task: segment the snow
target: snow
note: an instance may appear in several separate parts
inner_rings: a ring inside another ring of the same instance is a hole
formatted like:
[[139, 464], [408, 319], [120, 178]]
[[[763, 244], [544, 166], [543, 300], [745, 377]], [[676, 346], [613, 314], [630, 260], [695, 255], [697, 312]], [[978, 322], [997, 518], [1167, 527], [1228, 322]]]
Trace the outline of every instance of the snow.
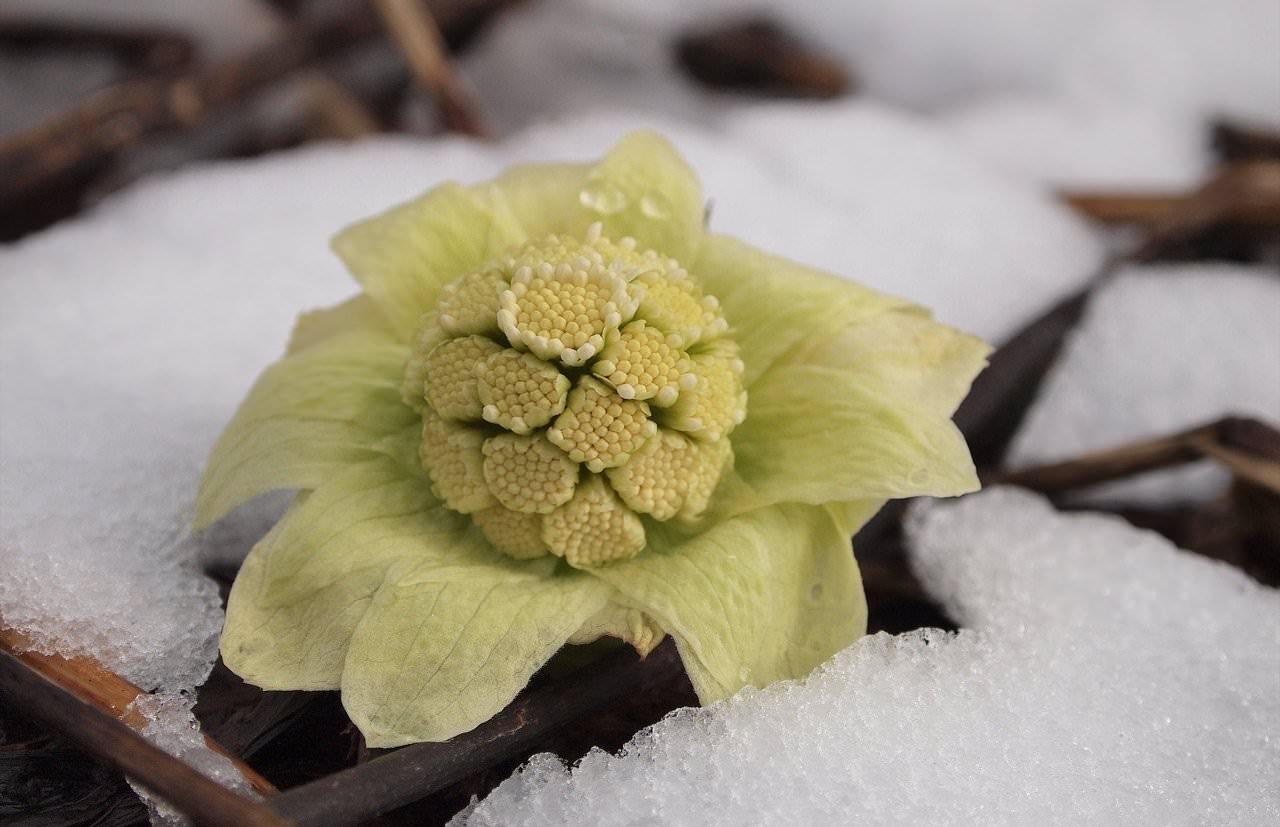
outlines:
[[[190, 700], [186, 695], [161, 693], [156, 695], [140, 695], [129, 707], [147, 720], [143, 734], [160, 748], [241, 795], [253, 798], [258, 797], [229, 758], [208, 748], [192, 710]], [[129, 784], [150, 809], [152, 824], [158, 827], [188, 827], [191, 823], [176, 810], [130, 779]]]
[[982, 100], [939, 116], [939, 121], [985, 160], [1058, 188], [1103, 191], [1176, 191], [1192, 189], [1208, 174], [1210, 157], [1209, 136], [1194, 118], [1136, 106], [1086, 104], [1062, 99], [1005, 97]]
[[678, 711], [639, 735], [617, 756], [595, 750], [570, 771], [551, 755], [538, 755], [485, 799], [453, 820], [453, 827], [564, 825], [659, 825], [992, 824], [1259, 825], [1280, 820], [1280, 595], [1228, 566], [1177, 550], [1163, 539], [1108, 515], [1056, 513], [1042, 498], [1016, 489], [995, 489], [957, 501], [917, 507], [908, 523], [912, 562], [929, 590], [965, 628], [957, 634], [933, 630], [867, 636], [806, 679], [745, 692], [707, 709]]
[[[763, 11], [851, 68], [862, 96], [936, 116], [989, 161], [1045, 183], [1076, 188], [1185, 187], [1197, 181], [1210, 161], [1207, 124], [1217, 116], [1280, 126], [1280, 73], [1274, 70], [1274, 45], [1280, 34], [1280, 5], [1268, 0], [1229, 0], [1214, 4], [1193, 0], [1048, 0], [1036, 3], [966, 0], [939, 5], [929, 0], [880, 0], [834, 4], [824, 0], [791, 0], [743, 7], [732, 0], [628, 2], [624, 0], [556, 0], [517, 7], [497, 21], [489, 35], [464, 56], [461, 65], [487, 115], [500, 130], [509, 131], [553, 117], [607, 110], [673, 114], [711, 124], [757, 103], [753, 98], [709, 92], [688, 79], [675, 63], [672, 44], [683, 31]], [[857, 103], [840, 101], [802, 104], [816, 110], [840, 109]], [[851, 130], [826, 136], [831, 144], [858, 138]]]
[[992, 0], [959, 0], [941, 5], [931, 0], [866, 0], [856, 3], [832, 3], [827, 0], [777, 0], [744, 8], [738, 0], [652, 0], [643, 4], [618, 0], [559, 0], [567, 15], [603, 14], [638, 25], [673, 31], [710, 20], [764, 11], [812, 43], [845, 60], [868, 95], [914, 109], [937, 111], [993, 95], [1022, 94], [1121, 104], [1143, 104], [1166, 111], [1278, 123], [1280, 118], [1280, 75], [1274, 69], [1274, 44], [1280, 32], [1280, 6], [1270, 0], [1046, 0], [1032, 4]]
[[[1217, 263], [1129, 267], [1093, 296], [1080, 326], [1073, 331], [1010, 449], [1009, 465], [1022, 466], [1055, 461], [1137, 440], [1180, 431], [1229, 414], [1256, 416], [1274, 423], [1280, 419], [1280, 280], [1276, 268]], [[1155, 504], [1208, 499], [1223, 491], [1227, 473], [1204, 462], [1101, 487], [1090, 494], [1098, 498]]]

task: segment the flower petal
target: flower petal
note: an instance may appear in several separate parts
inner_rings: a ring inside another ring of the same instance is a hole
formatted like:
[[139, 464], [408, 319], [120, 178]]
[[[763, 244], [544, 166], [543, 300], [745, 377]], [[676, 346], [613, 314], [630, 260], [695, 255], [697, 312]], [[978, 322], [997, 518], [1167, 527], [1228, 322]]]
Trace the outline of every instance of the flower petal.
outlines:
[[312, 345], [276, 363], [262, 374], [214, 446], [202, 480], [196, 506], [195, 527], [205, 527], [238, 505], [268, 490], [287, 488], [313, 488], [354, 461], [370, 457], [377, 441], [402, 430], [416, 417], [399, 399], [400, 376], [407, 350], [380, 333], [349, 333]]
[[564, 234], [581, 235], [592, 221], [598, 220], [581, 204], [579, 196], [591, 168], [590, 164], [527, 164], [510, 168], [491, 182], [478, 186], [488, 196], [500, 201], [519, 224], [526, 239], [540, 239], [552, 234]]
[[904, 399], [881, 396], [857, 371], [802, 364], [768, 372], [751, 387], [747, 419], [733, 434], [736, 479], [744, 483], [745, 490], [726, 489], [726, 499], [716, 503], [716, 511], [737, 510], [780, 502], [802, 502], [816, 505], [851, 500], [896, 498], [920, 495], [953, 496], [978, 489], [978, 481], [964, 438], [944, 413]]
[[835, 333], [829, 341], [811, 341], [808, 351], [798, 351], [793, 358], [813, 364], [855, 371], [867, 388], [877, 395], [911, 402], [940, 416], [950, 416], [966, 396], [975, 377], [985, 366], [992, 349], [982, 340], [935, 321], [923, 312], [904, 309], [878, 315]]
[[630, 644], [643, 659], [665, 638], [665, 631], [641, 611], [610, 601], [599, 611], [583, 622], [582, 626], [568, 639], [569, 644], [588, 644], [604, 636], [612, 636]]
[[343, 334], [360, 332], [375, 334], [380, 333], [393, 338], [394, 334], [386, 318], [373, 300], [366, 294], [360, 293], [345, 301], [333, 306], [302, 313], [294, 324], [286, 352], [290, 355]]
[[421, 317], [434, 306], [442, 286], [468, 273], [525, 238], [523, 231], [503, 200], [484, 187], [470, 188], [446, 182], [416, 199], [347, 228], [333, 239], [333, 248], [387, 318], [401, 340], [406, 342], [421, 325]]
[[701, 186], [696, 175], [667, 139], [653, 132], [637, 132], [624, 137], [589, 173], [579, 193], [579, 200], [589, 214], [588, 222], [602, 222], [604, 235], [616, 241], [626, 236], [635, 237], [641, 249], [651, 248], [686, 265], [695, 258], [703, 235], [705, 208]]
[[674, 637], [696, 692], [703, 704], [724, 698], [746, 685], [762, 686], [776, 680], [800, 677], [866, 632], [866, 605], [848, 537], [826, 509], [793, 504], [763, 509], [724, 521], [702, 533], [668, 548], [661, 547], [661, 534], [651, 533], [651, 549], [633, 560], [596, 569], [591, 573], [618, 589], [620, 600], [650, 616]]
[[351, 635], [387, 573], [378, 567], [368, 567], [283, 605], [270, 605], [266, 577], [267, 550], [260, 544], [249, 554], [238, 573], [228, 599], [226, 618], [219, 647], [225, 664], [248, 683], [267, 689], [337, 690]]
[[301, 493], [269, 534], [255, 546], [237, 577], [229, 599], [221, 646], [225, 662], [238, 674], [262, 688], [338, 688], [350, 636], [376, 592], [391, 574], [434, 561], [444, 566], [457, 564], [459, 543], [470, 533], [466, 519], [447, 511], [429, 494], [426, 481], [406, 471], [394, 457], [375, 457], [349, 465], [314, 491]]
[[740, 345], [748, 394], [747, 418], [732, 435], [736, 467], [716, 494], [715, 513], [733, 514], [781, 502], [827, 503], [931, 494], [944, 497], [976, 489], [977, 481], [967, 447], [949, 419], [991, 350], [981, 341], [933, 321], [921, 308], [856, 284], [764, 253], [722, 236], [707, 237], [697, 271], [720, 301]]
[[748, 386], [782, 357], [813, 339], [824, 340], [835, 332], [894, 308], [913, 307], [909, 302], [759, 250], [728, 236], [709, 234], [704, 237], [700, 254], [689, 270], [702, 280], [705, 290], [718, 299], [746, 366], [744, 380]]
[[511, 702], [533, 674], [587, 620], [606, 604], [610, 588], [586, 574], [564, 571], [552, 573], [553, 559], [529, 562], [494, 559], [487, 563], [475, 562], [443, 573], [427, 567], [381, 589], [353, 635], [342, 679], [342, 699], [345, 707], [371, 747], [390, 747], [418, 741], [442, 741], [478, 726]]
[[312, 492], [302, 495], [278, 526], [261, 543], [266, 558], [263, 599], [266, 605], [286, 605], [327, 587], [365, 568], [387, 569], [403, 563], [453, 565], [460, 559], [460, 548], [472, 542], [470, 524], [466, 517], [446, 509], [430, 492], [426, 479], [411, 474], [392, 457], [379, 457], [352, 464]]

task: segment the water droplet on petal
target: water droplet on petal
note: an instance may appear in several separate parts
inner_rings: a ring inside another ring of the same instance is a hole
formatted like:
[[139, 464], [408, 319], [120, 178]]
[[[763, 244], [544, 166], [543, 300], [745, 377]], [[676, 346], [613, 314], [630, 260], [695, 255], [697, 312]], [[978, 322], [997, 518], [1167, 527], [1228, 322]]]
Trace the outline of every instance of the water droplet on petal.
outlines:
[[587, 182], [579, 194], [579, 201], [587, 208], [604, 215], [610, 215], [618, 213], [627, 207], [628, 199], [627, 194], [610, 183], [599, 181]]
[[665, 220], [671, 216], [672, 210], [669, 200], [658, 194], [649, 193], [643, 196], [640, 201], [641, 212], [647, 217], [657, 220]]

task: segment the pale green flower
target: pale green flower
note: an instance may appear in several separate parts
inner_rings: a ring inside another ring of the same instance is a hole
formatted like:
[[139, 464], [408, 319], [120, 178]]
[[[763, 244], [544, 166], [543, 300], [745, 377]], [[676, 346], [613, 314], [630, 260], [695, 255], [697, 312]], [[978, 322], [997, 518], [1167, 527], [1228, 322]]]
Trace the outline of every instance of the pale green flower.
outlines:
[[333, 244], [365, 291], [342, 305], [302, 316], [285, 357], [263, 374], [214, 448], [202, 485], [196, 523], [205, 527], [233, 507], [273, 488], [300, 490], [285, 516], [249, 555], [231, 593], [221, 648], [227, 665], [251, 683], [270, 689], [340, 689], [345, 707], [373, 747], [449, 738], [495, 715], [558, 648], [612, 634], [646, 653], [667, 633], [674, 638], [700, 700], [714, 702], [744, 687], [802, 675], [865, 632], [866, 605], [848, 538], [890, 497], [961, 495], [978, 487], [968, 450], [949, 418], [989, 351], [981, 342], [934, 322], [917, 306], [767, 254], [704, 229], [704, 200], [695, 176], [662, 137], [639, 133], [625, 139], [598, 164], [525, 166], [478, 186], [447, 185], [340, 233]]

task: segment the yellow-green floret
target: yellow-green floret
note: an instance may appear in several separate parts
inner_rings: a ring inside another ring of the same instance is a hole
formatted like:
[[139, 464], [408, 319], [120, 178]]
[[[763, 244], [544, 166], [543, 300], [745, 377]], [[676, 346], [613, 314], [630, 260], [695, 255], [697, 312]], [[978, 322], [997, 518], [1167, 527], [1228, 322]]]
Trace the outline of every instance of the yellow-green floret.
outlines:
[[657, 251], [637, 251], [634, 239], [609, 240], [594, 224], [579, 238], [558, 235], [531, 242], [444, 287], [437, 308], [424, 319], [405, 370], [403, 396], [424, 418], [420, 456], [436, 493], [450, 509], [468, 514], [493, 546], [519, 560], [554, 554], [576, 567], [592, 567], [636, 556], [646, 545], [643, 516], [659, 521], [696, 519], [705, 511], [724, 469], [732, 463], [730, 433], [747, 415], [742, 363], [716, 298], [703, 293], [696, 275]]

